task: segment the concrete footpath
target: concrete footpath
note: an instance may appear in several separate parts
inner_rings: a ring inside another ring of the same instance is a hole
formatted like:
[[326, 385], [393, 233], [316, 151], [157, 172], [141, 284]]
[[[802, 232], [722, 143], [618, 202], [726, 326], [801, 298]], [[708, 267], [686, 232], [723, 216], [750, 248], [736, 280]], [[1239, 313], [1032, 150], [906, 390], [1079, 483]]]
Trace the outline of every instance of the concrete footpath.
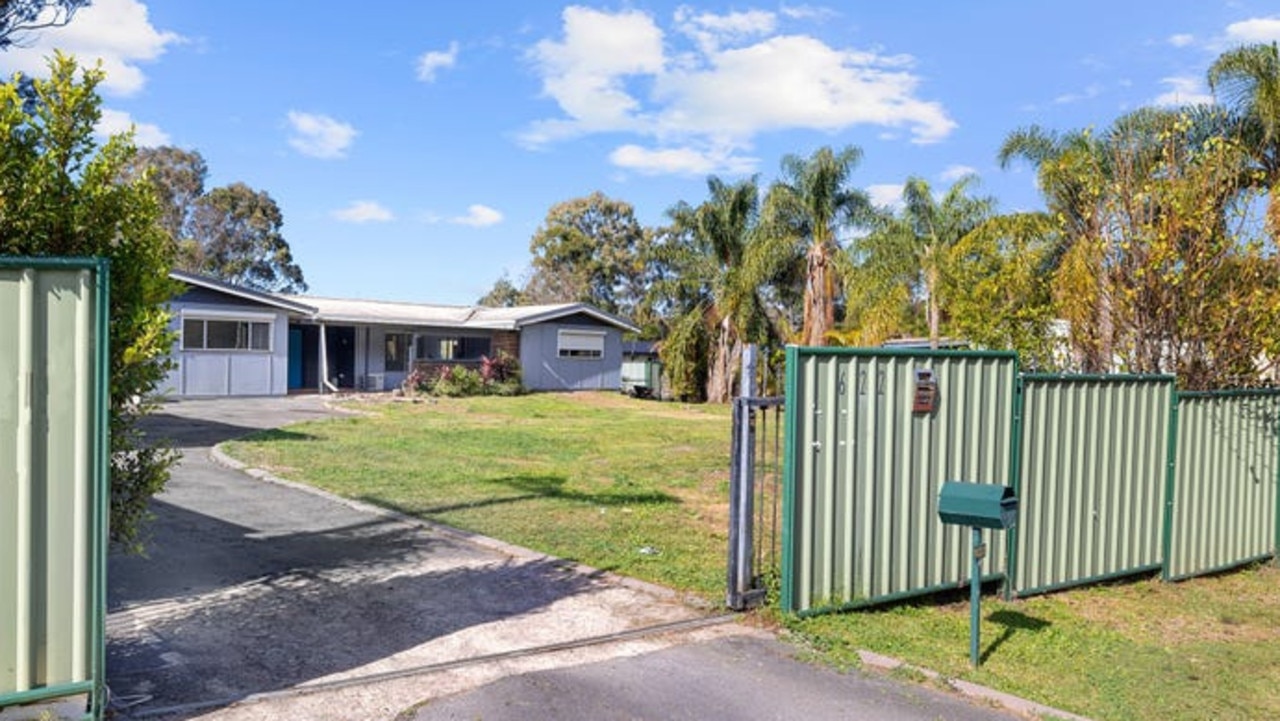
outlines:
[[[185, 455], [167, 490], [156, 498], [147, 557], [112, 556], [109, 569], [108, 679], [117, 718], [218, 719], [589, 719], [1003, 719], [1014, 717], [953, 694], [858, 673], [841, 674], [796, 661], [791, 648], [714, 610], [687, 604], [668, 591], [483, 539], [471, 538], [285, 482], [265, 480], [212, 461], [211, 446], [254, 430], [333, 415], [318, 396], [267, 399], [188, 401], [165, 404], [150, 426], [153, 435], [174, 439]], [[299, 443], [312, 440], [305, 432], [286, 428], [279, 433]]]

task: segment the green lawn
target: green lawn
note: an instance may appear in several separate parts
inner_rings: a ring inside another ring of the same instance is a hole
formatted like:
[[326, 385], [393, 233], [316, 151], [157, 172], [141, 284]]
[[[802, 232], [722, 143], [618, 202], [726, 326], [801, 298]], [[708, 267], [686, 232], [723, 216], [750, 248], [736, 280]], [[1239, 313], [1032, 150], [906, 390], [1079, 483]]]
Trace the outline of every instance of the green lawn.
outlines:
[[[686, 590], [720, 603], [724, 593], [729, 432], [728, 408], [640, 401], [604, 393], [358, 405], [370, 414], [294, 426], [228, 445], [230, 454], [295, 480], [598, 567]], [[978, 672], [968, 668], [968, 597], [902, 604], [883, 609], [802, 619], [761, 616], [779, 621], [821, 660], [837, 666], [855, 664], [857, 648], [871, 650], [1098, 719], [1280, 719], [1280, 570], [1260, 568], [1171, 585], [1145, 579], [1004, 603], [993, 597], [984, 598], [983, 649], [988, 658]]]
[[540, 394], [510, 398], [493, 397], [367, 404], [359, 407], [373, 414], [293, 426], [228, 445], [230, 455], [328, 490], [605, 569], [683, 589], [717, 600], [723, 598], [727, 539], [727, 463], [730, 427], [728, 408], [639, 401], [614, 393]]

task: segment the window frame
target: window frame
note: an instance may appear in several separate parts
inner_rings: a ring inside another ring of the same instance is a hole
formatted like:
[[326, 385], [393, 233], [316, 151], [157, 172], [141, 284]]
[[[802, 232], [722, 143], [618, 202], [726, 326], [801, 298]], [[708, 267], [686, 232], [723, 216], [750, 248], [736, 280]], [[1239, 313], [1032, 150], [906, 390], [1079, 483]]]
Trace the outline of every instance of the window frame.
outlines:
[[[275, 335], [276, 316], [264, 314], [247, 314], [191, 312], [184, 311], [180, 317], [179, 347], [182, 352], [201, 353], [272, 354], [275, 349]], [[246, 346], [224, 347], [209, 347], [209, 323], [236, 324], [234, 335], [238, 344], [242, 339]], [[191, 345], [192, 335], [189, 324], [199, 324], [200, 334], [198, 346]], [[255, 340], [265, 338], [265, 347], [255, 347]]]
[[[390, 373], [409, 372], [412, 361], [411, 356], [414, 344], [414, 333], [402, 331], [389, 331], [384, 334], [383, 353], [383, 371]], [[397, 347], [400, 351], [397, 367], [391, 367], [392, 351], [392, 344], [395, 339], [399, 339], [404, 342]]]
[[[607, 331], [567, 328], [558, 328], [557, 333], [557, 357], [562, 360], [581, 361], [600, 361], [604, 359], [607, 343]], [[566, 338], [577, 338], [579, 342], [571, 342], [566, 345]], [[581, 342], [589, 338], [593, 342]]]
[[[480, 363], [483, 357], [492, 355], [493, 351], [494, 337], [487, 335], [432, 333], [422, 333], [417, 336], [415, 346], [416, 360], [434, 363]], [[439, 351], [444, 342], [449, 342], [453, 349], [449, 355], [441, 354], [437, 357], [431, 353], [433, 342], [435, 350]], [[479, 342], [485, 347], [473, 355], [465, 356], [461, 354]]]

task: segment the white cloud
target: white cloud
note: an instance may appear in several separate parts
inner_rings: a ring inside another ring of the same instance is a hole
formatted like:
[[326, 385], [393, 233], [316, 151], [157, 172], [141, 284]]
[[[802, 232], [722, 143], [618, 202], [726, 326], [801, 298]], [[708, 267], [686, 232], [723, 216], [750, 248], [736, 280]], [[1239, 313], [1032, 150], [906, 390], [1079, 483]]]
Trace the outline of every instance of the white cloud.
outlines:
[[386, 222], [393, 220], [394, 216], [390, 210], [376, 201], [368, 200], [356, 200], [344, 208], [332, 211], [331, 216], [340, 221], [353, 223]]
[[1177, 77], [1166, 77], [1161, 80], [1162, 84], [1168, 86], [1168, 90], [1155, 98], [1152, 102], [1159, 106], [1176, 106], [1213, 103], [1214, 99], [1199, 77], [1189, 76], [1181, 76]]
[[744, 12], [734, 12], [723, 15], [708, 13], [695, 14], [693, 10], [687, 6], [680, 6], [675, 13], [675, 23], [678, 30], [693, 39], [703, 53], [714, 53], [722, 43], [746, 40], [771, 33], [776, 29], [777, 19], [774, 14], [766, 11], [755, 10]]
[[479, 204], [473, 204], [468, 207], [467, 215], [450, 218], [449, 222], [456, 224], [477, 227], [487, 227], [500, 223], [504, 217], [501, 212], [487, 206]]
[[457, 42], [451, 42], [447, 51], [429, 51], [419, 56], [417, 64], [417, 78], [424, 82], [434, 82], [438, 70], [454, 67], [456, 61], [459, 47]]
[[1174, 47], [1187, 47], [1194, 43], [1194, 36], [1190, 34], [1175, 34], [1168, 37], [1167, 42]]
[[875, 206], [896, 209], [903, 206], [902, 194], [904, 189], [904, 184], [874, 184], [866, 187], [866, 191], [871, 201]]
[[1102, 86], [1096, 83], [1090, 85], [1080, 92], [1076, 93], [1067, 93], [1054, 98], [1053, 102], [1056, 104], [1067, 104], [1092, 99], [1100, 95], [1102, 91]]
[[563, 37], [539, 41], [528, 55], [542, 80], [544, 94], [557, 103], [563, 115], [531, 123], [520, 136], [524, 145], [537, 146], [561, 139], [602, 132], [630, 133], [657, 141], [658, 151], [630, 143], [614, 150], [614, 163], [651, 172], [686, 172], [714, 157], [706, 148], [714, 149], [727, 159], [750, 146], [756, 134], [775, 130], [802, 129], [836, 132], [861, 124], [908, 132], [914, 143], [939, 142], [957, 126], [940, 103], [918, 98], [919, 77], [912, 72], [913, 57], [832, 47], [809, 35], [775, 35], [777, 16], [759, 11], [714, 15], [679, 7], [674, 16], [675, 36], [667, 37], [650, 14], [634, 10], [612, 13], [571, 6], [563, 12]]
[[956, 181], [964, 177], [971, 175], [976, 175], [978, 170], [970, 166], [957, 164], [949, 166], [939, 174], [939, 178], [945, 181]]
[[1226, 30], [1227, 37], [1235, 43], [1264, 43], [1280, 41], [1280, 17], [1270, 17], [1268, 18], [1254, 18], [1230, 24]]
[[756, 168], [757, 159], [729, 154], [723, 150], [702, 151], [691, 147], [651, 149], [632, 144], [617, 147], [608, 157], [614, 165], [648, 175], [665, 174], [705, 175], [714, 173], [743, 174], [752, 172]]
[[170, 137], [156, 125], [147, 123], [136, 123], [128, 113], [112, 109], [103, 108], [99, 122], [95, 128], [95, 133], [103, 139], [116, 134], [128, 132], [131, 128], [134, 132], [134, 143], [140, 147], [156, 147], [170, 144]]
[[31, 33], [21, 47], [15, 46], [0, 53], [0, 70], [6, 76], [17, 71], [36, 76], [47, 76], [47, 58], [53, 55], [55, 48], [76, 56], [83, 66], [101, 60], [106, 77], [100, 87], [104, 93], [125, 96], [135, 94], [145, 86], [145, 76], [138, 63], [154, 60], [164, 53], [168, 46], [185, 40], [176, 33], [158, 30], [150, 24], [147, 7], [137, 0], [95, 0], [92, 4], [78, 11], [71, 22], [65, 26], [40, 30]]
[[358, 133], [353, 126], [324, 115], [290, 111], [287, 117], [293, 133], [288, 140], [289, 144], [300, 153], [308, 156], [325, 159], [341, 158], [345, 156], [346, 151]]

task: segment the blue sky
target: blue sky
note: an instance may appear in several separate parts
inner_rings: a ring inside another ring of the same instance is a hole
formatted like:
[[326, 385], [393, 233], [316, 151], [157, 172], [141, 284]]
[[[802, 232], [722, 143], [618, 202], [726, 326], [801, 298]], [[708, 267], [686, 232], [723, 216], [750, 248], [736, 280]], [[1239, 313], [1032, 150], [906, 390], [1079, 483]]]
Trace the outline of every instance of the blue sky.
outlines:
[[598, 190], [633, 204], [644, 224], [659, 225], [674, 202], [701, 202], [709, 173], [730, 179], [758, 173], [763, 186], [777, 177], [780, 157], [825, 146], [858, 145], [865, 157], [852, 178], [881, 202], [891, 202], [906, 177], [920, 175], [940, 190], [966, 171], [976, 173], [1004, 211], [1040, 206], [1029, 169], [1000, 170], [994, 156], [1007, 132], [1033, 123], [1060, 130], [1106, 125], [1118, 115], [1144, 105], [1208, 100], [1204, 71], [1220, 51], [1241, 43], [1280, 40], [1280, 8], [1273, 2], [1204, 0], [885, 2], [807, 4], [638, 2], [571, 5], [539, 1], [458, 3], [399, 0], [370, 4], [245, 0], [97, 0], [68, 26], [32, 37], [25, 47], [0, 54], [0, 70], [38, 72], [54, 47], [105, 63], [103, 132], [135, 126], [140, 145], [170, 144], [198, 150], [210, 165], [209, 188], [241, 180], [271, 194], [283, 209], [286, 235], [315, 295], [471, 304], [504, 272], [518, 282], [527, 269], [529, 241], [552, 204]]

